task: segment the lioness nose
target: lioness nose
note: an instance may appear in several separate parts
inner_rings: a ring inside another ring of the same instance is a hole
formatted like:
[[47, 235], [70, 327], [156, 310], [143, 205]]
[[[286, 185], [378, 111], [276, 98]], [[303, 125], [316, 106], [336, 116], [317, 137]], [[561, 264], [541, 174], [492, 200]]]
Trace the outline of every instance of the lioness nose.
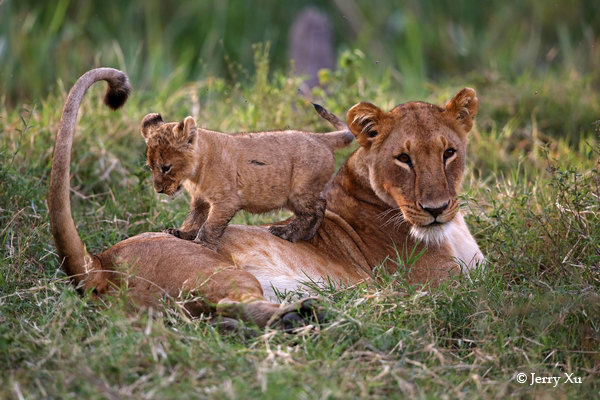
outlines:
[[447, 208], [449, 203], [447, 201], [445, 204], [439, 207], [433, 208], [426, 207], [422, 207], [423, 209], [429, 213], [435, 218], [437, 217], [444, 212]]

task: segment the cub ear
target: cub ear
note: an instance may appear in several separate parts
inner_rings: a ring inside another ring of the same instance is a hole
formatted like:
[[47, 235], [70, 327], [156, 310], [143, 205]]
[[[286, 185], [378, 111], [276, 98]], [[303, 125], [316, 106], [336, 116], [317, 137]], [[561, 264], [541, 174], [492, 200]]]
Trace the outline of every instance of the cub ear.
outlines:
[[179, 125], [183, 124], [183, 128], [181, 131], [181, 140], [186, 142], [186, 144], [191, 144], [196, 136], [197, 131], [197, 127], [196, 122], [192, 116], [187, 116]]
[[473, 125], [473, 121], [478, 111], [478, 99], [475, 90], [471, 88], [464, 88], [455, 95], [453, 99], [448, 102], [445, 107], [445, 112], [462, 129], [464, 133], [468, 133], [471, 129]]
[[356, 138], [359, 144], [364, 147], [369, 148], [372, 142], [378, 134], [377, 126], [385, 114], [379, 107], [367, 102], [360, 102], [352, 107], [347, 114], [347, 125]]
[[160, 114], [156, 113], [150, 113], [145, 116], [142, 121], [140, 126], [141, 134], [144, 138], [146, 142], [147, 142], [152, 132], [151, 128], [159, 126], [164, 123]]

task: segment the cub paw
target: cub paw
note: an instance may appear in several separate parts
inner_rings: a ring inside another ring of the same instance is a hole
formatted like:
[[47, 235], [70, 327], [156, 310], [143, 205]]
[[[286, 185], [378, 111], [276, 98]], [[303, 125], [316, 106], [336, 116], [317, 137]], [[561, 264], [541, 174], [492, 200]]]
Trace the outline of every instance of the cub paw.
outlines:
[[196, 237], [192, 238], [194, 243], [198, 244], [211, 250], [217, 251], [218, 243], [215, 243], [208, 241], [203, 233], [203, 231], [200, 231]]
[[291, 242], [294, 243], [300, 240], [309, 240], [313, 238], [316, 233], [318, 226], [314, 229], [309, 229], [305, 230], [301, 229], [294, 225], [295, 224], [289, 223], [291, 224], [273, 226], [269, 227], [269, 231], [274, 235]]
[[282, 239], [287, 240], [294, 243], [302, 236], [292, 224], [288, 224], [286, 225], [278, 225], [269, 227], [269, 232], [274, 235], [279, 237]]
[[179, 229], [174, 228], [170, 228], [163, 231], [164, 232], [170, 234], [178, 238], [185, 240], [192, 240], [196, 237], [195, 232], [186, 232]]

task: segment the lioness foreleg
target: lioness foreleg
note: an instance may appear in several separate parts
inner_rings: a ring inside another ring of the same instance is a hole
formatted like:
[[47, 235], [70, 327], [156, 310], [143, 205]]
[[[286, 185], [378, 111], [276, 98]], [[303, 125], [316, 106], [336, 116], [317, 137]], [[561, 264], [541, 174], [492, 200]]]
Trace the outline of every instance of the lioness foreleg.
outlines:
[[[216, 312], [218, 316], [216, 320], [218, 326], [218, 318], [220, 317], [240, 319], [249, 322], [254, 322], [260, 327], [268, 326], [272, 328], [277, 328], [286, 331], [290, 331], [309, 324], [323, 322], [328, 318], [319, 304], [317, 298], [307, 298], [288, 305], [275, 304], [264, 300], [246, 301], [242, 302], [226, 299], [220, 300], [216, 307]], [[224, 320], [225, 324], [224, 328], [230, 329], [231, 325], [230, 321]]]

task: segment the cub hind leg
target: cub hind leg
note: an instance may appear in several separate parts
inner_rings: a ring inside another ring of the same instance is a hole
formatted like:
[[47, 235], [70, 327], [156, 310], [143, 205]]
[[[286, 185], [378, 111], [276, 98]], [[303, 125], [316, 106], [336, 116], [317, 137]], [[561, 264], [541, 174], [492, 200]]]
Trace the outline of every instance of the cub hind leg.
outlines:
[[292, 242], [299, 240], [308, 240], [312, 239], [320, 227], [324, 217], [326, 206], [326, 200], [320, 193], [316, 196], [307, 194], [289, 200], [289, 207], [295, 214], [287, 224], [271, 226], [269, 230], [271, 233], [285, 240]]

